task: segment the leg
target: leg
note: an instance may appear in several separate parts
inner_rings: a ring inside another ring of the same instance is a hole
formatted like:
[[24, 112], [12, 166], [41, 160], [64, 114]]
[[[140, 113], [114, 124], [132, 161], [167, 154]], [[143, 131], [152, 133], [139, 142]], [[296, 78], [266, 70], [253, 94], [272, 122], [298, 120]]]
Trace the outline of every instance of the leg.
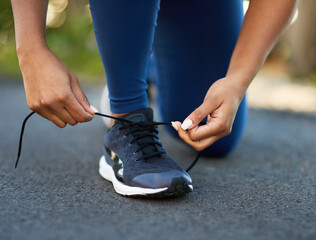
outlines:
[[[158, 98], [161, 114], [164, 121], [182, 120], [201, 104], [206, 93], [211, 84], [218, 79], [225, 76], [233, 49], [239, 33], [243, 17], [242, 4], [242, 0], [226, 0], [214, 2], [206, 0], [202, 0], [197, 3], [193, 1], [185, 0], [163, 0], [161, 6], [154, 42], [154, 58], [157, 63], [158, 75]], [[237, 114], [232, 133], [228, 136], [218, 141], [202, 153], [208, 156], [222, 156], [227, 154], [236, 146], [240, 139], [244, 129], [247, 112], [246, 102], [244, 99]], [[174, 130], [170, 128], [168, 129], [172, 134], [176, 134]]]
[[[99, 165], [99, 173], [106, 179], [112, 182], [115, 190], [120, 194], [130, 196], [141, 195], [154, 197], [181, 195], [192, 191], [192, 181], [188, 174], [174, 162], [163, 148], [159, 140], [158, 131], [153, 126], [153, 114], [151, 109], [147, 107], [146, 80], [148, 73], [148, 67], [160, 0], [90, 0], [93, 20], [98, 46], [105, 69], [108, 83], [111, 110], [113, 115], [120, 113], [122, 117], [111, 124], [113, 125], [106, 134], [104, 139], [103, 152]], [[129, 120], [127, 122], [121, 119]]]
[[153, 39], [160, 0], [98, 0], [90, 0], [90, 6], [97, 43], [106, 73], [111, 109], [112, 113], [124, 113], [140, 109], [146, 107], [148, 103], [147, 98], [147, 85], [146, 80], [148, 72], [149, 59], [152, 48]]

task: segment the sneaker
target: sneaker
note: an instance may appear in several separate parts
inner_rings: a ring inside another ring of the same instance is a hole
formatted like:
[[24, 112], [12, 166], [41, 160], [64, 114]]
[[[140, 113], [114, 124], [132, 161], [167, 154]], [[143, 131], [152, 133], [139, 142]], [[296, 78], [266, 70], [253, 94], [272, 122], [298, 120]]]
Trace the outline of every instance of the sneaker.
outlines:
[[173, 161], [161, 144], [158, 133], [157, 126], [146, 124], [153, 122], [153, 112], [151, 108], [147, 108], [129, 113], [121, 117], [132, 122], [141, 123], [145, 123], [144, 125], [127, 123], [117, 120], [111, 129], [106, 133], [104, 143], [104, 155], [101, 157], [99, 165], [99, 172], [103, 178], [112, 182], [116, 192], [122, 195], [129, 196], [143, 196], [158, 197], [177, 196], [182, 195], [193, 190], [191, 177]]

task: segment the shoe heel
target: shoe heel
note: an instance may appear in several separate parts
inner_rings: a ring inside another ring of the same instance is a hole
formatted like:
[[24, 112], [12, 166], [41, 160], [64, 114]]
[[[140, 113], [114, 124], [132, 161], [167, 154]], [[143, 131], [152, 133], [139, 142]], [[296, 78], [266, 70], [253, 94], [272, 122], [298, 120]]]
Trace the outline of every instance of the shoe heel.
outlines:
[[99, 174], [105, 179], [111, 182], [112, 182], [112, 175], [111, 168], [107, 163], [105, 157], [106, 156], [102, 156], [100, 159], [99, 164]]

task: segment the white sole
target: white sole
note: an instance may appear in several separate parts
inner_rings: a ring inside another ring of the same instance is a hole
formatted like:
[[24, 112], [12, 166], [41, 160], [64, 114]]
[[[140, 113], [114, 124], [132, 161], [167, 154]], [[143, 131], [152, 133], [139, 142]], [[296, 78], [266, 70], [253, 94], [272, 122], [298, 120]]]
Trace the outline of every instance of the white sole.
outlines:
[[106, 161], [104, 156], [102, 156], [99, 162], [99, 172], [102, 177], [107, 180], [111, 182], [112, 182], [114, 188], [116, 192], [120, 194], [125, 196], [142, 195], [150, 195], [162, 192], [168, 189], [167, 187], [163, 188], [155, 189], [144, 188], [138, 187], [134, 187], [128, 186], [118, 180], [117, 179], [112, 168]]

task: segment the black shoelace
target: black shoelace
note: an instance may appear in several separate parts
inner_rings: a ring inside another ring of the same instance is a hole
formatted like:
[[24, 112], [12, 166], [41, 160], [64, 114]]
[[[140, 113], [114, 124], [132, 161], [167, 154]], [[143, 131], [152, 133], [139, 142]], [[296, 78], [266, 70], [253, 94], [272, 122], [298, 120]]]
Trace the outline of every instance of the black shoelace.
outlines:
[[[152, 140], [148, 141], [149, 140], [139, 142], [139, 148], [135, 152], [139, 151], [149, 146], [154, 144], [162, 146], [158, 141], [157, 135], [158, 131], [156, 126], [161, 125], [173, 125], [168, 122], [151, 122], [145, 123], [141, 122], [133, 122], [126, 119], [122, 118], [115, 117], [97, 112], [96, 111], [95, 115], [103, 117], [111, 118], [122, 122], [123, 124], [119, 127], [122, 129], [127, 129], [126, 134], [133, 133], [134, 137], [131, 143], [142, 139], [150, 136]], [[22, 146], [24, 131], [26, 124], [30, 117], [36, 113], [32, 112], [26, 116], [22, 124], [20, 135], [18, 151], [17, 158], [15, 164], [16, 169], [21, 155]], [[161, 151], [155, 151], [155, 152], [144, 154], [142, 158], [147, 159], [165, 153]], [[199, 159], [201, 152], [198, 152], [197, 156], [191, 164], [185, 171], [189, 172]]]
[[132, 153], [135, 154], [140, 151], [143, 150], [143, 156], [135, 161], [138, 161], [142, 159], [146, 160], [165, 153], [164, 151], [157, 150], [157, 148], [152, 146], [158, 146], [162, 147], [162, 144], [160, 143], [158, 138], [156, 134], [158, 134], [157, 125], [156, 127], [155, 122], [145, 123], [139, 123], [132, 122], [128, 123], [122, 123], [117, 129], [125, 131], [124, 135], [125, 138], [128, 134], [132, 134], [134, 138], [131, 140], [130, 145], [134, 143], [134, 142], [138, 142], [139, 147]]

